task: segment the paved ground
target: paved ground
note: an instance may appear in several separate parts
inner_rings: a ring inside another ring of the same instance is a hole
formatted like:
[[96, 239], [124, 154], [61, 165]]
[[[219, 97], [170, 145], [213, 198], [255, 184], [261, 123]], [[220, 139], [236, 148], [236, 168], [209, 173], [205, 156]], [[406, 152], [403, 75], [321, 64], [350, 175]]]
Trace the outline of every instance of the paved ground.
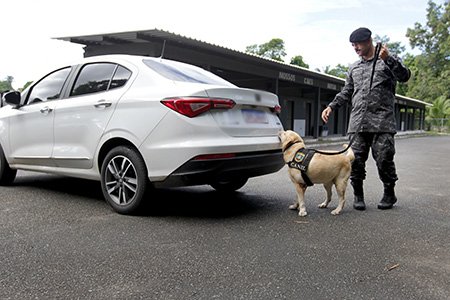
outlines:
[[351, 209], [351, 194], [342, 215], [335, 217], [330, 214], [331, 209], [316, 208], [324, 196], [324, 190], [318, 185], [307, 190], [308, 217], [301, 218], [287, 208], [296, 195], [284, 169], [275, 174], [253, 179], [235, 196], [222, 196], [207, 186], [159, 191], [152, 204], [140, 217], [116, 215], [104, 202], [97, 183], [83, 180], [21, 172], [14, 187], [0, 187], [0, 299], [282, 299], [450, 299], [450, 159], [450, 136], [401, 139], [397, 140], [398, 193], [399, 203], [392, 211], [381, 211], [375, 208], [383, 192], [371, 159], [368, 165], [368, 178], [365, 185], [368, 208], [364, 213]]

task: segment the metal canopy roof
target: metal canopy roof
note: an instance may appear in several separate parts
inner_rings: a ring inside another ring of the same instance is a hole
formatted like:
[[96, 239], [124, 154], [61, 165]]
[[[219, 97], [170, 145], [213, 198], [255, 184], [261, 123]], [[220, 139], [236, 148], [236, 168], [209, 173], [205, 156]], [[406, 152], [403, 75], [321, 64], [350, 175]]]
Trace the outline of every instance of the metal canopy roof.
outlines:
[[128, 43], [145, 43], [149, 41], [160, 40], [168, 40], [175, 41], [181, 43], [197, 44], [202, 46], [209, 45], [216, 47], [221, 47], [214, 45], [210, 44], [194, 39], [185, 37], [180, 35], [157, 29], [152, 30], [132, 31], [128, 32], [110, 33], [99, 34], [70, 37], [58, 37], [55, 39], [63, 40], [86, 45], [110, 45]]
[[104, 46], [128, 43], [144, 43], [158, 41], [166, 41], [209, 51], [225, 55], [238, 57], [249, 60], [258, 61], [259, 63], [274, 67], [275, 66], [279, 69], [287, 69], [292, 72], [304, 74], [311, 76], [335, 83], [343, 84], [344, 81], [341, 78], [326, 74], [310, 70], [305, 68], [271, 59], [221, 46], [209, 43], [192, 38], [162, 30], [156, 29], [151, 30], [133, 31], [128, 32], [110, 33], [68, 37], [57, 37], [57, 39], [90, 46]]
[[[56, 37], [55, 39], [67, 41], [88, 46], [103, 46], [132, 43], [145, 43], [159, 41], [168, 41], [172, 43], [176, 43], [209, 51], [224, 55], [239, 57], [251, 61], [255, 61], [268, 67], [275, 68], [305, 75], [322, 79], [330, 82], [344, 85], [345, 81], [341, 78], [311, 70], [290, 64], [248, 53], [209, 43], [192, 38], [162, 30], [156, 29], [151, 30], [133, 31], [126, 32], [110, 33], [65, 37]], [[395, 95], [398, 99], [415, 102], [424, 105], [430, 105], [430, 104], [419, 100], [399, 95]]]

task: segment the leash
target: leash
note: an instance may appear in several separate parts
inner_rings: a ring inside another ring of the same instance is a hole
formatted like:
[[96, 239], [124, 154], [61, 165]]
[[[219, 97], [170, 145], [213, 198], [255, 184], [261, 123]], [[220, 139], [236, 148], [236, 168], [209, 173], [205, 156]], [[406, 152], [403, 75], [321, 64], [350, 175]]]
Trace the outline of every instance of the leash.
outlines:
[[[311, 149], [318, 153], [326, 155], [336, 155], [344, 153], [350, 148], [355, 139], [356, 135], [360, 130], [362, 126], [363, 122], [362, 122], [364, 119], [367, 113], [368, 102], [366, 102], [366, 104], [361, 121], [351, 138], [346, 148], [337, 152], [326, 152], [314, 149]], [[372, 89], [373, 80], [377, 61], [382, 47], [381, 42], [377, 42], [375, 49], [375, 52], [373, 62], [371, 75], [370, 79], [369, 92], [370, 93]]]

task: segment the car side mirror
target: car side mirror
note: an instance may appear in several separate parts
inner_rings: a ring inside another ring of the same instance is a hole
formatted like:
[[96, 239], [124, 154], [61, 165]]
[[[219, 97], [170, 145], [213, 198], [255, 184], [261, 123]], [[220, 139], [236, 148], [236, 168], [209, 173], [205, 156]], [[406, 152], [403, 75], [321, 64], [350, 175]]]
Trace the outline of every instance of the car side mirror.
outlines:
[[20, 105], [21, 101], [21, 96], [20, 92], [16, 91], [13, 91], [3, 94], [2, 99], [3, 101], [1, 102], [8, 104], [16, 107]]

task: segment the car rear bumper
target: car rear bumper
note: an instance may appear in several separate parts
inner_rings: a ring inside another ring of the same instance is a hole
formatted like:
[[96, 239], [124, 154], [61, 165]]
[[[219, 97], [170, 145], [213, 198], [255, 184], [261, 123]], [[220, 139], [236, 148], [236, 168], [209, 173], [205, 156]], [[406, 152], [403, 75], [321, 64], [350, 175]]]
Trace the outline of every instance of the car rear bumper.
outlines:
[[219, 181], [225, 181], [240, 178], [247, 178], [259, 176], [276, 172], [284, 166], [284, 162], [281, 150], [266, 151], [236, 154], [236, 157], [230, 158], [201, 160], [193, 159], [187, 162], [177, 169], [163, 181], [153, 183], [157, 187], [165, 187], [184, 186], [208, 184]]

